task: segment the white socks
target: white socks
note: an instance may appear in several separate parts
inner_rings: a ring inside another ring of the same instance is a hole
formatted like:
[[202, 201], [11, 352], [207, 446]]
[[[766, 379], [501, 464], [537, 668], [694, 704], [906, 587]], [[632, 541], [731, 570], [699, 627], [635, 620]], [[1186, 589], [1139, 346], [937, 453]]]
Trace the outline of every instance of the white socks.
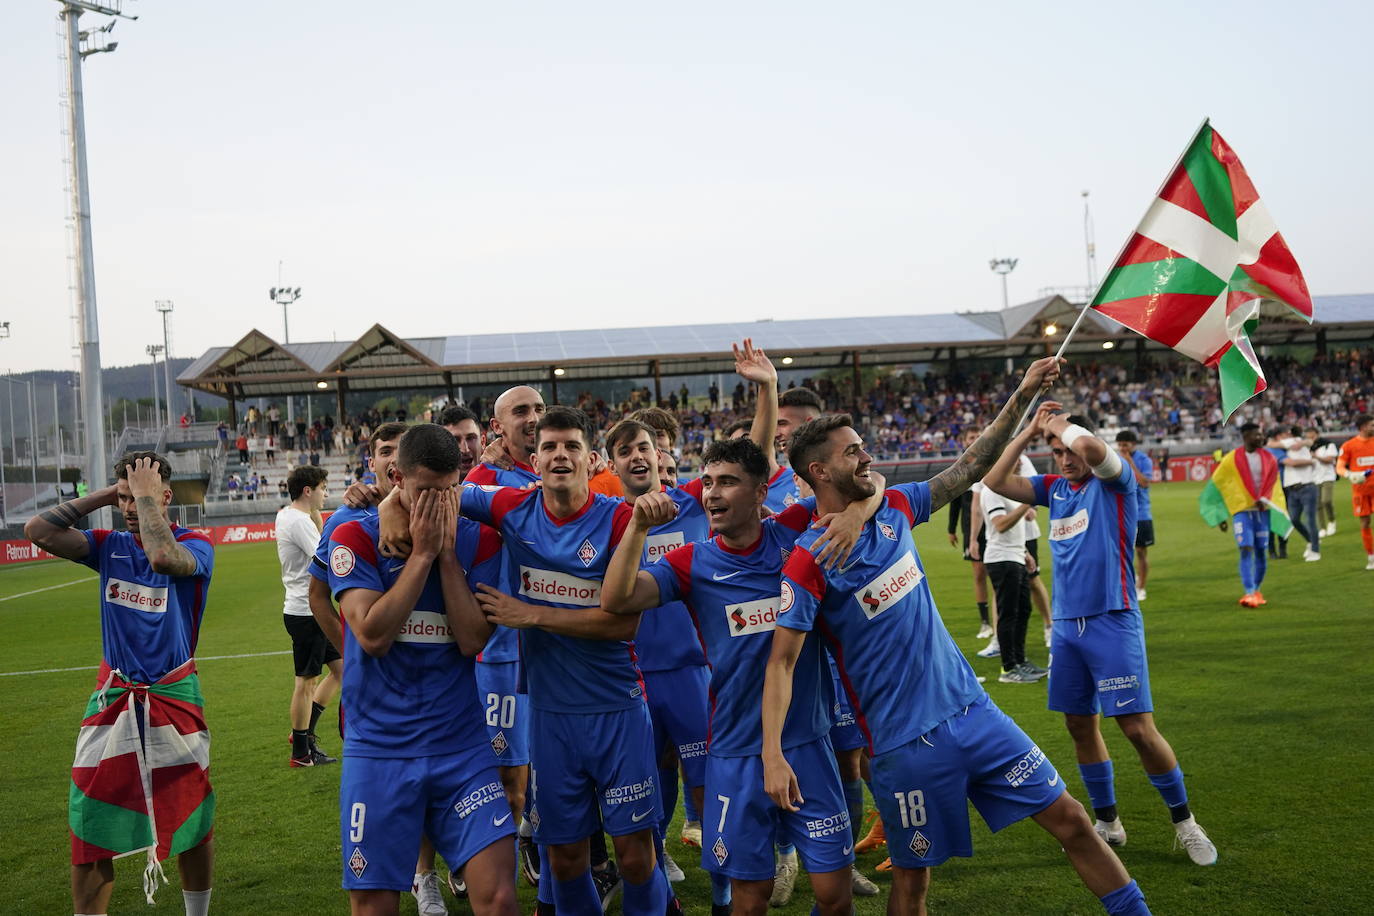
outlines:
[[183, 894], [186, 916], [208, 916], [212, 888], [202, 891], [189, 891], [183, 890]]

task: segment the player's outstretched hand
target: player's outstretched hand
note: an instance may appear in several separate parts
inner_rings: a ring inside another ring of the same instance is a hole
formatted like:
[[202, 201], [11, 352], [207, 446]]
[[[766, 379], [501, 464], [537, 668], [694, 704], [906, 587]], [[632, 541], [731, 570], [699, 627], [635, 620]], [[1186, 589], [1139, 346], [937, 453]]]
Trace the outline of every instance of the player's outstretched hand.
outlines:
[[485, 616], [489, 623], [518, 629], [524, 629], [538, 626], [538, 607], [519, 600], [484, 583], [476, 585], [475, 596]]
[[673, 520], [677, 514], [677, 505], [665, 492], [645, 493], [636, 499], [633, 508], [633, 521], [645, 531]]
[[499, 438], [494, 438], [487, 445], [479, 458], [479, 462], [503, 470], [514, 470], [514, 465]]
[[376, 505], [382, 500], [383, 495], [377, 486], [359, 481], [352, 484], [346, 489], [343, 495], [343, 500], [346, 505], [355, 509], [360, 509]]
[[764, 762], [765, 790], [777, 806], [787, 811], [796, 812], [800, 810], [799, 806], [804, 802], [795, 773], [784, 756], [774, 761], [765, 755]]
[[745, 338], [742, 345], [732, 344], [736, 372], [746, 380], [760, 384], [778, 381], [776, 369], [762, 348], [754, 348], [751, 338]]
[[379, 542], [382, 554], [386, 557], [404, 559], [410, 555], [412, 542], [409, 515], [400, 502], [400, 491], [398, 487], [378, 505], [379, 527]]
[[156, 501], [160, 500], [165, 488], [160, 471], [160, 463], [153, 458], [138, 458], [128, 469], [127, 476], [131, 495], [136, 499], [146, 496], [151, 497]]
[[1066, 361], [1061, 357], [1050, 356], [1042, 358], [1033, 362], [1026, 372], [1020, 385], [1020, 389], [1024, 391], [1039, 391], [1053, 384], [1060, 377], [1061, 365]]

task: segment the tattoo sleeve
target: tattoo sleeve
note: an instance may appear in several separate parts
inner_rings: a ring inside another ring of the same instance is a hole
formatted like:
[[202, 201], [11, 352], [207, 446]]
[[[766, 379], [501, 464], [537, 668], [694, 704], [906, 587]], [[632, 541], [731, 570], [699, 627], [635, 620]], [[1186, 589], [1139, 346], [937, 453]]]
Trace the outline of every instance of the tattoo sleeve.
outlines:
[[140, 496], [136, 500], [139, 523], [139, 531], [143, 546], [155, 571], [172, 576], [187, 576], [194, 573], [197, 565], [195, 557], [178, 543], [158, 503], [150, 496]]
[[75, 505], [75, 501], [67, 501], [41, 513], [39, 517], [56, 528], [63, 529], [69, 528], [79, 520], [83, 514]]
[[961, 495], [975, 482], [983, 478], [992, 467], [1014, 433], [1018, 418], [1037, 393], [1035, 389], [1025, 390], [1018, 388], [1006, 403], [997, 417], [951, 466], [930, 480], [931, 509], [933, 513]]

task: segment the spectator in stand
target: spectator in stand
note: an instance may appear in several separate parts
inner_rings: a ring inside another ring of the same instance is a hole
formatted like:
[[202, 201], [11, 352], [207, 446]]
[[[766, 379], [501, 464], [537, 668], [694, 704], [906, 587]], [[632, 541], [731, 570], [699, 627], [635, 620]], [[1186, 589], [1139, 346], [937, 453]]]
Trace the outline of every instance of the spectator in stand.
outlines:
[[250, 435], [247, 440], [247, 456], [248, 464], [252, 467], [256, 467], [261, 450], [261, 440], [255, 435]]
[[216, 435], [219, 446], [220, 452], [227, 452], [228, 448], [228, 426], [224, 421], [220, 421], [217, 425], [216, 430]]
[[244, 433], [240, 432], [235, 441], [235, 446], [238, 452], [240, 464], [249, 464], [248, 439]]
[[265, 463], [270, 466], [275, 465], [276, 443], [275, 435], [269, 434], [265, 439]]
[[241, 480], [238, 474], [234, 473], [229, 475], [226, 485], [226, 490], [228, 497], [231, 501], [237, 500], [241, 494]]
[[319, 466], [321, 462], [321, 457], [319, 451], [313, 447], [309, 454], [309, 464], [312, 466]]
[[277, 404], [273, 403], [269, 405], [267, 412], [268, 424], [268, 434], [273, 437], [280, 435], [280, 425], [281, 413]]

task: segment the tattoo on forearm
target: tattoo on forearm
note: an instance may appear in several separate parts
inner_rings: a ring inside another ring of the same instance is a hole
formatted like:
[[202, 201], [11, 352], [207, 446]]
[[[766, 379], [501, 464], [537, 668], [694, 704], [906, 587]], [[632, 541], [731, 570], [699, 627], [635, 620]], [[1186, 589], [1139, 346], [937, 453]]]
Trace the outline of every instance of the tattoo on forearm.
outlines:
[[1025, 408], [1037, 394], [1035, 390], [1023, 391], [1019, 387], [1009, 399], [997, 417], [953, 464], [930, 480], [930, 488], [932, 513], [963, 494], [973, 483], [983, 478], [995, 463], [1015, 431], [1014, 427]]
[[65, 529], [70, 527], [84, 515], [75, 506], [73, 501], [68, 501], [39, 514], [41, 519], [57, 528]]
[[168, 522], [161, 512], [161, 508], [151, 496], [140, 496], [136, 500], [141, 538], [145, 552], [151, 555], [162, 554], [174, 559], [179, 567], [175, 574], [182, 575], [188, 574], [195, 569], [194, 557], [178, 544]]

